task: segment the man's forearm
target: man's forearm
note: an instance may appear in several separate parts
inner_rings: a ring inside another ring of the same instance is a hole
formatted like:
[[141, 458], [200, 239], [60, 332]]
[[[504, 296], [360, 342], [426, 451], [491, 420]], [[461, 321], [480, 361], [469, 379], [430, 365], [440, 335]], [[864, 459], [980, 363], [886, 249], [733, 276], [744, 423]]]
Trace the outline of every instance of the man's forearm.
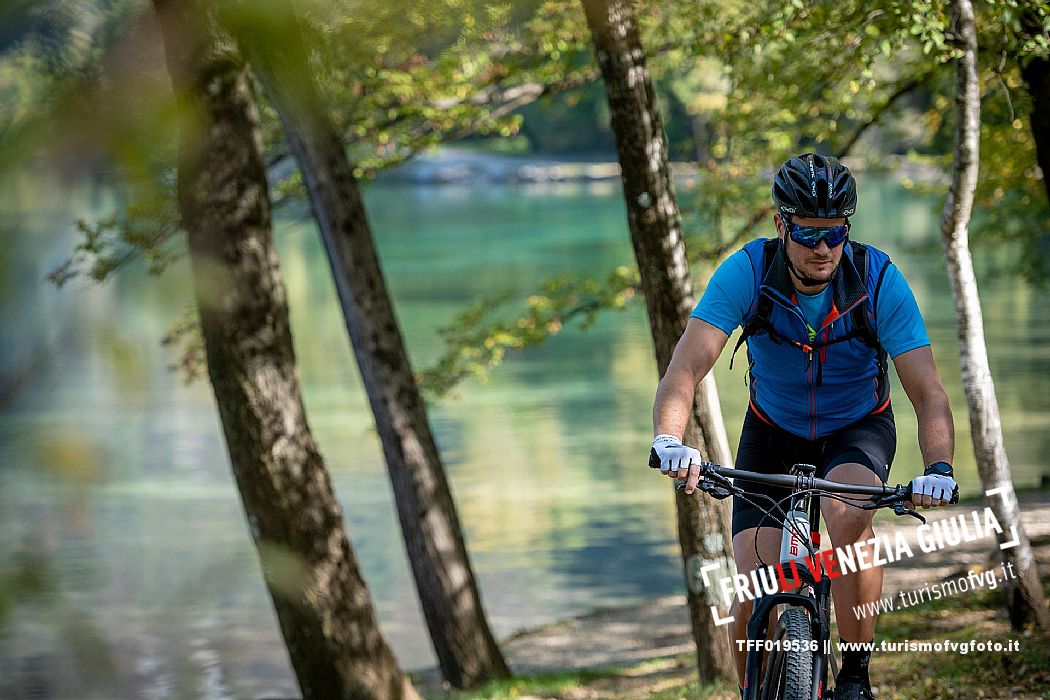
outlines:
[[952, 463], [954, 452], [954, 423], [949, 403], [945, 394], [939, 393], [916, 405], [919, 445], [925, 465], [940, 461]]
[[690, 421], [697, 386], [711, 369], [729, 337], [724, 331], [702, 320], [691, 318], [657, 389], [653, 411], [654, 430], [656, 435], [665, 434], [684, 439], [684, 433]]
[[691, 382], [686, 376], [668, 372], [659, 384], [654, 403], [653, 415], [654, 435], [665, 434], [672, 435], [682, 440], [689, 421], [695, 396], [696, 384]]

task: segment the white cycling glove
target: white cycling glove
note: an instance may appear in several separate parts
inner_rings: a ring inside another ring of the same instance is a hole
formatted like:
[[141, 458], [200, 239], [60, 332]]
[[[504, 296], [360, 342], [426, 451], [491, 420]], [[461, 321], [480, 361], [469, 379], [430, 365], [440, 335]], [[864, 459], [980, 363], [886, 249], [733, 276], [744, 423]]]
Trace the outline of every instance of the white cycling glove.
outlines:
[[932, 499], [950, 501], [957, 490], [957, 484], [954, 479], [951, 466], [945, 462], [938, 462], [926, 468], [924, 476], [913, 479], [911, 483], [912, 496], [930, 496]]
[[688, 468], [691, 463], [701, 464], [702, 457], [699, 451], [693, 448], [683, 445], [678, 437], [666, 434], [660, 434], [654, 439], [650, 455], [649, 465], [653, 468], [658, 468], [663, 475], [673, 471], [677, 473], [679, 469]]

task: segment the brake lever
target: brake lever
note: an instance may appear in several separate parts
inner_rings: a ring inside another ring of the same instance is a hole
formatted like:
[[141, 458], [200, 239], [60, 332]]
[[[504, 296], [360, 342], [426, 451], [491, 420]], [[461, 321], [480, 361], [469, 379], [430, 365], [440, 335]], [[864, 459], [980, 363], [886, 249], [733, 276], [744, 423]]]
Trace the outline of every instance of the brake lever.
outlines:
[[[730, 487], [715, 482], [704, 475], [697, 484], [696, 488], [706, 493], [717, 500], [722, 500], [734, 495], [735, 491]], [[676, 480], [676, 489], [680, 491], [686, 487], [686, 482]]]
[[[892, 508], [893, 512], [898, 516], [908, 515], [920, 520], [922, 524], [926, 524], [926, 518], [913, 509], [907, 508], [904, 504], [905, 498], [907, 494], [899, 491], [896, 493], [876, 499], [873, 503], [862, 507], [866, 510], [874, 510], [880, 508], [887, 507]], [[903, 488], [898, 485], [898, 489]]]
[[919, 520], [925, 525], [927, 521], [925, 517], [913, 509], [909, 509], [904, 506], [903, 501], [898, 501], [893, 504], [893, 510], [895, 514], [899, 516], [908, 515], [914, 517]]
[[701, 483], [697, 485], [706, 493], [718, 500], [722, 500], [731, 496], [735, 493], [732, 488], [720, 483], [717, 483], [705, 476]]
[[[727, 478], [717, 473], [706, 471], [707, 467], [707, 463], [702, 463], [700, 477], [696, 487], [718, 500], [722, 500], [731, 496], [740, 490]], [[686, 485], [686, 481], [676, 480], [676, 490], [683, 490]]]

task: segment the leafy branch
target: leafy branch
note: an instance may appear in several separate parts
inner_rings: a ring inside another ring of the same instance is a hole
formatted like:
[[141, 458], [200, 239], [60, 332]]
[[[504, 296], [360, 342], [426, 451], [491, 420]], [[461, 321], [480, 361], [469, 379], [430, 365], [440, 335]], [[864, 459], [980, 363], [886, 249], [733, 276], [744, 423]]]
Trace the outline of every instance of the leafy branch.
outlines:
[[120, 211], [90, 222], [80, 217], [74, 224], [82, 237], [69, 257], [46, 276], [46, 280], [59, 287], [78, 277], [86, 278], [99, 283], [103, 282], [112, 274], [132, 261], [141, 258], [145, 260], [149, 273], [158, 275], [186, 254], [181, 247], [174, 245], [173, 240], [179, 230], [179, 219], [174, 207], [174, 193], [150, 189], [146, 193], [136, 196]]
[[168, 328], [161, 342], [164, 347], [172, 347], [177, 350], [179, 359], [177, 363], [169, 366], [170, 370], [174, 372], [182, 372], [185, 383], [189, 384], [205, 375], [207, 370], [204, 340], [196, 309], [187, 309], [180, 320]]
[[508, 350], [538, 345], [575, 322], [585, 331], [597, 320], [600, 311], [608, 309], [622, 310], [639, 292], [638, 269], [621, 265], [603, 281], [571, 275], [564, 275], [546, 281], [538, 292], [527, 299], [524, 310], [515, 318], [508, 320], [492, 319], [498, 309], [511, 298], [510, 292], [484, 300], [457, 316], [453, 322], [438, 332], [448, 347], [437, 363], [417, 374], [417, 380], [425, 393], [432, 398], [444, 398], [461, 380], [472, 376], [484, 380], [490, 368], [500, 363]]

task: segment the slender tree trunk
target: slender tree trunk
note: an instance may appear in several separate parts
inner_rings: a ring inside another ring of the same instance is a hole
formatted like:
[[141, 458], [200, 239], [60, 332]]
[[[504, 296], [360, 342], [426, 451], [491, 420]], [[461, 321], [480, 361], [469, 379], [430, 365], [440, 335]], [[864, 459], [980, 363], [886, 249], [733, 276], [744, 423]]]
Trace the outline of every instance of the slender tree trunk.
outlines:
[[[1043, 57], [1036, 57], [1021, 65], [1021, 74], [1032, 102], [1032, 108], [1030, 116], [1030, 123], [1036, 148], [1037, 162], [1043, 174], [1043, 182], [1050, 200], [1050, 59]], [[1042, 20], [1034, 10], [1028, 9], [1022, 15], [1022, 26], [1032, 35], [1044, 34]]]
[[[358, 185], [340, 139], [312, 83], [296, 17], [287, 2], [269, 3], [268, 27], [251, 27], [239, 34], [280, 118], [287, 138], [298, 161], [327, 252], [346, 324], [377, 426], [393, 486], [404, 539], [433, 645], [445, 679], [455, 687], [464, 688], [511, 675], [487, 622], [467, 552], [450, 489], [384, 281]], [[243, 6], [255, 14], [256, 6]]]
[[[640, 271], [659, 373], [663, 376], [692, 309], [692, 291], [678, 210], [667, 161], [667, 145], [636, 25], [627, 0], [583, 0], [583, 4], [608, 97], [622, 175], [631, 238]], [[715, 626], [709, 607], [719, 602], [701, 584], [699, 568], [714, 561], [728, 571], [732, 557], [728, 502], [676, 492], [679, 532], [693, 632], [697, 647], [700, 678], [704, 681], [736, 678], [727, 632]], [[697, 446], [708, 459], [726, 465], [732, 464], [713, 375], [709, 375], [698, 387], [692, 418], [684, 436], [686, 443]]]
[[1008, 606], [1012, 623], [1016, 629], [1033, 619], [1041, 628], [1050, 629], [1050, 616], [1041, 587], [1031, 546], [1021, 520], [1003, 440], [998, 406], [986, 351], [980, 302], [968, 242], [968, 231], [978, 174], [980, 111], [980, 89], [977, 70], [977, 50], [973, 10], [970, 0], [954, 0], [952, 6], [954, 26], [965, 54], [957, 60], [957, 127], [952, 182], [941, 220], [942, 239], [956, 310], [964, 390], [967, 398], [974, 451], [983, 488], [1000, 490], [989, 498], [989, 504], [1004, 531], [998, 536], [1000, 546], [1017, 538], [1017, 545], [1001, 550], [1004, 561], [1013, 565], [1017, 578], [1007, 582]]
[[367, 588], [361, 576], [325, 466], [306, 421], [289, 324], [285, 287], [272, 241], [270, 207], [250, 75], [229, 39], [220, 33], [205, 3], [153, 0], [162, 25], [172, 83], [185, 111], [180, 134], [178, 197], [188, 242], [209, 372], [237, 485], [296, 675], [305, 698], [415, 699], [419, 697], [402, 672], [377, 623]]

